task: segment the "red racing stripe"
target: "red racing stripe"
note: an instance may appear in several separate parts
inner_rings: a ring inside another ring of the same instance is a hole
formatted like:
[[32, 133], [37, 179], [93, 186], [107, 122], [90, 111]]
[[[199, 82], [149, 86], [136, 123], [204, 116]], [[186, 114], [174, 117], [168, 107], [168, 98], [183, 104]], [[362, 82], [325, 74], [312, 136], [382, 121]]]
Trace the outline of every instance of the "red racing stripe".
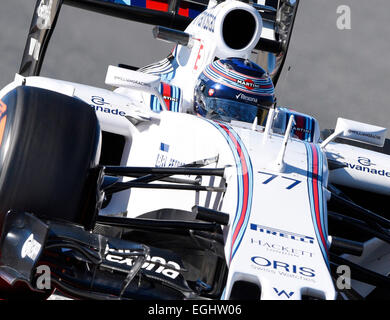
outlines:
[[146, 0], [146, 8], [149, 9], [166, 12], [168, 11], [168, 2], [166, 1], [150, 0]]
[[316, 220], [319, 231], [321, 238], [321, 240], [324, 246], [327, 253], [328, 253], [327, 246], [324, 235], [322, 230], [322, 226], [320, 216], [319, 194], [318, 185], [318, 174], [319, 170], [318, 155], [317, 150], [313, 144], [310, 144], [313, 154], [313, 166], [312, 170], [313, 174], [313, 178], [312, 181], [313, 185], [314, 207], [316, 215]]
[[187, 3], [182, 3], [181, 2], [180, 7], [178, 11], [178, 14], [182, 16], [189, 17], [189, 9], [188, 5], [185, 4]]
[[232, 237], [231, 254], [232, 254], [234, 244], [236, 240], [242, 226], [244, 222], [248, 205], [249, 188], [248, 173], [248, 168], [242, 151], [241, 147], [236, 139], [226, 126], [220, 123], [219, 124], [225, 131], [231, 139], [237, 150], [241, 162], [243, 173], [242, 171], [243, 181], [244, 192], [243, 199], [243, 206], [240, 214], [240, 218], [237, 225]]
[[224, 77], [225, 77], [234, 82], [237, 82], [237, 80], [231, 77], [226, 74], [223, 73], [219, 71], [212, 65], [208, 66], [215, 72]]
[[171, 109], [171, 100], [166, 98], [167, 97], [171, 97], [171, 86], [165, 83], [161, 83], [163, 84], [163, 95], [165, 103], [166, 103], [167, 109], [168, 110], [170, 111]]
[[[296, 127], [297, 129], [304, 128], [304, 124], [305, 118], [300, 116], [297, 116], [295, 117], [296, 121]], [[302, 130], [296, 130], [295, 133], [298, 137], [298, 138], [302, 140], [304, 136], [304, 131]]]

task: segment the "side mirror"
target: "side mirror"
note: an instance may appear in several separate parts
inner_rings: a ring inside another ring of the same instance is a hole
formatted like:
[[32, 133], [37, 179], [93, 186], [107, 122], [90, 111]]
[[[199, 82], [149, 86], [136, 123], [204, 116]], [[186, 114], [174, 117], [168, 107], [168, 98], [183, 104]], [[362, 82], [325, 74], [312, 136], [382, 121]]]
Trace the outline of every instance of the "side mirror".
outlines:
[[164, 110], [168, 110], [167, 109], [165, 102], [159, 90], [160, 82], [160, 77], [155, 75], [145, 73], [131, 70], [110, 65], [108, 68], [105, 81], [105, 84], [117, 87], [127, 88], [149, 93], [155, 95], [159, 100]]
[[173, 43], [176, 43], [185, 46], [192, 47], [192, 43], [193, 41], [191, 35], [185, 32], [161, 26], [155, 26], [153, 29], [153, 34], [154, 38], [166, 41]]
[[352, 140], [376, 146], [383, 147], [385, 142], [387, 129], [382, 127], [367, 124], [355, 121], [342, 118], [337, 119], [336, 127], [334, 133], [321, 143], [321, 148], [325, 148], [325, 146], [336, 138], [339, 137], [350, 140]]

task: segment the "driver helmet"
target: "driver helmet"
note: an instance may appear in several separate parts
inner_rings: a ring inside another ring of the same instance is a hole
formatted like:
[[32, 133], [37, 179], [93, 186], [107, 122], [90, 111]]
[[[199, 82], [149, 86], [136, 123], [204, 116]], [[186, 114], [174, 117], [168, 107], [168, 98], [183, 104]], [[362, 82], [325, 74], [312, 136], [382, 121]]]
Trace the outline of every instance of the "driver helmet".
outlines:
[[195, 87], [194, 98], [194, 106], [195, 112], [203, 116], [211, 119], [216, 118], [228, 122], [233, 120], [253, 123], [257, 116], [257, 124], [264, 126], [266, 121], [269, 109], [275, 102], [275, 95], [273, 83], [268, 73], [260, 66], [246, 59], [238, 58], [226, 58], [228, 59], [217, 60], [207, 66], [201, 74]]

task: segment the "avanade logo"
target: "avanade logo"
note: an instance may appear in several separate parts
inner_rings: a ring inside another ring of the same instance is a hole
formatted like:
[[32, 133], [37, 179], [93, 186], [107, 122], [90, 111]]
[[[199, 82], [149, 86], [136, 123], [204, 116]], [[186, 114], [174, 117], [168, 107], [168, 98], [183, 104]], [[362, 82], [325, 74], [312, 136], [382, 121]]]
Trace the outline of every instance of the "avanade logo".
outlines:
[[369, 158], [363, 157], [358, 157], [358, 164], [348, 163], [350, 162], [345, 162], [345, 165], [346, 163], [348, 169], [351, 169], [368, 173], [380, 176], [382, 176], [390, 178], [390, 171], [386, 171], [385, 169], [375, 168], [372, 167], [376, 166]]

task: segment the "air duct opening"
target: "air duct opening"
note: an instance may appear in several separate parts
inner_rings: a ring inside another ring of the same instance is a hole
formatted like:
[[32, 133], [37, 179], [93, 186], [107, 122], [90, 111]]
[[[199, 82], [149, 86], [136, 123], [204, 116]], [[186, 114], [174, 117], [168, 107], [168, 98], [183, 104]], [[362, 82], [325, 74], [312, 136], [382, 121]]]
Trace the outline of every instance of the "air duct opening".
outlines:
[[230, 300], [260, 300], [261, 294], [261, 290], [259, 286], [257, 284], [246, 281], [236, 281], [233, 286], [231, 292], [229, 299]]
[[256, 20], [252, 13], [242, 9], [237, 9], [229, 12], [226, 16], [223, 23], [222, 34], [224, 40], [227, 46], [235, 50], [239, 50], [244, 48], [248, 46], [253, 38], [255, 34], [256, 30]]

